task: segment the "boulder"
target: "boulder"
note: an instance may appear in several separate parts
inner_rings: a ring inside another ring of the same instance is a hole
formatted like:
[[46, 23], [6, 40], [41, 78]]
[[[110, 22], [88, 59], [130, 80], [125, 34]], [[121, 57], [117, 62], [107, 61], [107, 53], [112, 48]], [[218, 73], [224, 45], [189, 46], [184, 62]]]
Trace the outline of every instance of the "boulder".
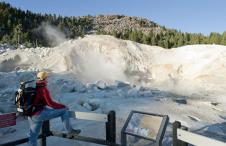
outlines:
[[152, 92], [150, 90], [148, 91], [139, 91], [139, 94], [140, 96], [149, 97], [153, 96]]
[[92, 83], [87, 83], [86, 86], [87, 90], [93, 90], [94, 88], [95, 86], [96, 88], [96, 85]]
[[126, 96], [126, 92], [122, 89], [119, 89], [116, 91], [118, 96], [121, 97], [125, 97]]
[[140, 91], [136, 88], [131, 88], [133, 89], [128, 90], [127, 95], [127, 97], [137, 97], [138, 95], [138, 91]]
[[73, 85], [73, 84], [66, 82], [64, 83], [63, 83], [61, 88], [61, 92], [65, 93], [68, 92], [73, 92], [75, 89]]
[[87, 109], [91, 111], [92, 110], [92, 106], [89, 105], [89, 103], [84, 103], [83, 106], [84, 107]]
[[187, 104], [187, 100], [185, 99], [176, 99], [174, 100], [176, 103], [183, 104]]
[[95, 83], [98, 89], [99, 89], [103, 90], [107, 88], [107, 83], [104, 81], [100, 80]]
[[119, 88], [126, 87], [130, 86], [130, 83], [126, 82], [124, 82], [116, 80], [115, 83], [115, 85]]
[[83, 86], [78, 89], [76, 90], [80, 93], [85, 93], [87, 90], [85, 86]]

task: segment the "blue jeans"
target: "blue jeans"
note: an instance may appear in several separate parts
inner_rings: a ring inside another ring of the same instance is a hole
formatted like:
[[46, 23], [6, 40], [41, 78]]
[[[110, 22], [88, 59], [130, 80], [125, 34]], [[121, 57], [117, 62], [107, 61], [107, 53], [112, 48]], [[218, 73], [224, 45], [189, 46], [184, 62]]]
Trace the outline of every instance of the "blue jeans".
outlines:
[[72, 130], [69, 119], [69, 114], [68, 109], [65, 108], [61, 109], [53, 109], [45, 107], [43, 111], [40, 114], [32, 116], [33, 117], [28, 117], [28, 121], [30, 126], [30, 129], [28, 134], [29, 140], [28, 145], [31, 146], [37, 146], [37, 139], [41, 128], [44, 121], [52, 119], [57, 117], [61, 117], [63, 124], [64, 128], [69, 132]]

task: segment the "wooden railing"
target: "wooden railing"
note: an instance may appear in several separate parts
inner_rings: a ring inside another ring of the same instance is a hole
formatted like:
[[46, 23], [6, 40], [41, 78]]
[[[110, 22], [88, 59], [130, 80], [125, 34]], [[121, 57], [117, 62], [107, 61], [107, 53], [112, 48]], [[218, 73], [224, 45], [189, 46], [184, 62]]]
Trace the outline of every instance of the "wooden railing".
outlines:
[[173, 146], [188, 146], [188, 144], [191, 144], [197, 146], [226, 146], [226, 143], [204, 136], [187, 131], [189, 129], [181, 125], [181, 123], [177, 121], [176, 120], [173, 124]]
[[[50, 125], [49, 121], [45, 121], [43, 124], [41, 133], [38, 138], [40, 139], [41, 137], [41, 146], [46, 146], [47, 137], [52, 136], [71, 139], [98, 144], [112, 146], [119, 146], [121, 145], [116, 143], [116, 121], [115, 112], [111, 111], [107, 114], [90, 113], [84, 112], [78, 112], [70, 111], [70, 117], [78, 119], [96, 121], [101, 122], [105, 122], [106, 135], [105, 139], [101, 139], [90, 137], [73, 134], [73, 135], [60, 132], [61, 131], [51, 131], [50, 129]], [[189, 129], [186, 127], [182, 126], [180, 122], [176, 121], [173, 124], [173, 146], [188, 146], [188, 144], [190, 144], [198, 146], [226, 146], [226, 143], [213, 139], [197, 134], [187, 131]], [[0, 118], [0, 126], [6, 126], [4, 127], [15, 125], [15, 114], [10, 113], [10, 114], [1, 115]], [[8, 146], [17, 145], [28, 142], [28, 138], [24, 138], [18, 140], [9, 142], [2, 144], [0, 144], [0, 146]]]
[[[41, 146], [46, 146], [47, 137], [52, 136], [60, 137], [64, 138], [73, 139], [80, 141], [82, 141], [99, 144], [103, 145], [116, 146], [121, 146], [118, 144], [116, 144], [116, 120], [115, 113], [114, 111], [110, 111], [107, 115], [105, 114], [90, 113], [82, 112], [76, 112], [70, 111], [70, 117], [73, 118], [79, 119], [96, 121], [101, 122], [105, 122], [106, 136], [106, 138], [104, 139], [99, 139], [91, 137], [77, 135], [75, 134], [71, 134], [69, 135], [65, 133], [63, 133], [59, 131], [51, 131], [49, 121], [46, 121], [43, 123], [41, 135], [39, 135], [39, 138], [41, 138]], [[0, 146], [8, 146], [17, 145], [28, 142], [28, 138], [23, 138], [25, 139], [20, 139], [15, 141], [7, 142], [9, 143], [0, 144]]]

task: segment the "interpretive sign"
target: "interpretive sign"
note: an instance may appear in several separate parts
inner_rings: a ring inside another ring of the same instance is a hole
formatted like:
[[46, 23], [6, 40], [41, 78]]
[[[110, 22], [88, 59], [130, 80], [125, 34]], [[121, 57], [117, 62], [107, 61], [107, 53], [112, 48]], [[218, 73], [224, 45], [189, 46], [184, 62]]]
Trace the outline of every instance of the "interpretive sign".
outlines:
[[126, 135], [130, 135], [144, 139], [146, 139], [158, 144], [161, 143], [163, 137], [168, 123], [168, 116], [164, 115], [155, 114], [151, 113], [147, 113], [136, 111], [132, 111], [127, 119], [127, 120], [122, 130], [122, 143], [126, 144]]

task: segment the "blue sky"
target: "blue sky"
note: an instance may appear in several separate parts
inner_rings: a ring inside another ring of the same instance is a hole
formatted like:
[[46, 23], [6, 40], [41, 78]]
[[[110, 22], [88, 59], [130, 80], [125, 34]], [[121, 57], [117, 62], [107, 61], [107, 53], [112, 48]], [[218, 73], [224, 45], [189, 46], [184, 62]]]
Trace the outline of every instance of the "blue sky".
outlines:
[[226, 31], [226, 0], [0, 0], [9, 3], [13, 6], [25, 10], [29, 10], [33, 12], [43, 13], [47, 13], [56, 14], [64, 16], [82, 16], [90, 14], [91, 16], [102, 14], [120, 14], [130, 16], [136, 16], [146, 18], [168, 28], [172, 28], [186, 32], [202, 33], [208, 36], [210, 32], [217, 32], [221, 33]]

